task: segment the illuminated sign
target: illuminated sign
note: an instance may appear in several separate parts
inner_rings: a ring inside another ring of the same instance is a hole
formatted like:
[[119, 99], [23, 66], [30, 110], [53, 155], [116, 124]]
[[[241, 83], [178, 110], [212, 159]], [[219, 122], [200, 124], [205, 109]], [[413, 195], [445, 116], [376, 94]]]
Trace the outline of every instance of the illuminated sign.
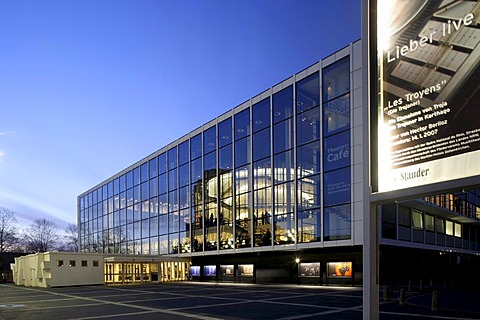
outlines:
[[480, 20], [480, 3], [475, 1], [398, 0], [378, 0], [377, 17], [378, 107], [378, 191], [383, 192], [473, 176], [480, 174], [480, 31], [478, 27]]

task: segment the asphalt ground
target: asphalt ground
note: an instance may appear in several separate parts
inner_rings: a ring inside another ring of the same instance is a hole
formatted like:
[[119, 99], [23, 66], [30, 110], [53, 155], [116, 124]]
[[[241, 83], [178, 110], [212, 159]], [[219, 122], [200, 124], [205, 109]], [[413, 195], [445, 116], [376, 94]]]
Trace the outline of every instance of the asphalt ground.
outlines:
[[[357, 287], [322, 287], [316, 286], [224, 284], [183, 282], [128, 286], [89, 286], [42, 289], [4, 284], [0, 285], [0, 319], [33, 319], [37, 320], [72, 319], [199, 319], [207, 320], [222, 319], [228, 320], [243, 319], [275, 319], [279, 320], [296, 319], [362, 319], [362, 289]], [[380, 300], [380, 319], [480, 319], [480, 290], [464, 291], [449, 291], [445, 290], [438, 293], [438, 311], [431, 311], [432, 293], [428, 292], [406, 293], [406, 305], [400, 306], [397, 292], [393, 292], [389, 301]]]

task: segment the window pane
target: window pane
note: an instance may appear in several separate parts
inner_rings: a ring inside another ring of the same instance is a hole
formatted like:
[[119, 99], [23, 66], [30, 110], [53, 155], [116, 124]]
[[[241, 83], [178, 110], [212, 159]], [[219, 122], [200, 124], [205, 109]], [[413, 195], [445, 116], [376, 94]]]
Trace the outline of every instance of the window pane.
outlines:
[[181, 187], [185, 186], [189, 184], [189, 165], [188, 163], [179, 167], [179, 186]]
[[293, 151], [287, 151], [274, 156], [274, 179], [275, 183], [293, 180], [294, 174], [294, 166]]
[[168, 151], [168, 168], [169, 170], [173, 169], [177, 167], [177, 148], [175, 147]]
[[323, 101], [328, 101], [346, 93], [350, 91], [350, 60], [348, 56], [323, 69]]
[[414, 209], [413, 211], [412, 209], [412, 216], [413, 228], [415, 229], [419, 229], [423, 230], [423, 213], [420, 211]]
[[324, 139], [324, 171], [329, 171], [337, 169], [348, 166], [350, 166], [350, 131], [348, 131], [343, 133], [332, 136], [328, 138]]
[[137, 167], [133, 170], [133, 176], [134, 184], [135, 186], [139, 184], [140, 184], [140, 169], [141, 168]]
[[315, 106], [319, 105], [320, 97], [319, 79], [319, 75], [320, 74], [316, 73], [303, 79], [296, 83], [296, 102], [297, 114]]
[[250, 137], [247, 137], [241, 140], [240, 140], [235, 143], [235, 167], [243, 166], [244, 165], [248, 163], [250, 158]]
[[251, 210], [250, 212], [251, 205], [249, 201], [249, 193], [244, 193], [236, 196], [236, 213], [235, 217], [236, 221], [236, 227], [237, 233], [236, 244], [237, 248], [250, 247], [251, 245]]
[[232, 151], [232, 146], [230, 145], [219, 150], [219, 169], [222, 170], [231, 170], [233, 166]]
[[168, 205], [167, 198], [167, 194], [163, 194], [158, 197], [159, 205], [159, 212], [160, 214], [164, 214], [168, 212]]
[[293, 86], [290, 86], [273, 95], [273, 119], [274, 123], [277, 123], [292, 116], [293, 114]]
[[342, 96], [323, 105], [324, 115], [324, 137], [350, 128], [350, 94], [345, 94], [347, 95]]
[[247, 109], [235, 115], [235, 140], [236, 140], [240, 139], [249, 135], [250, 125], [250, 111], [251, 110]]
[[274, 153], [281, 152], [293, 148], [293, 143], [294, 143], [293, 139], [294, 135], [293, 130], [293, 119], [289, 119], [275, 125], [273, 131], [273, 139]]
[[150, 198], [149, 193], [149, 183], [147, 182], [145, 182], [141, 184], [141, 201], [148, 200]]
[[[125, 175], [123, 175], [119, 177], [119, 186], [120, 192], [124, 192], [126, 189], [126, 182]], [[102, 199], [101, 193], [102, 189], [98, 189], [97, 191], [98, 195], [98, 198], [97, 196], [98, 201], [101, 201]]]
[[228, 118], [218, 124], [218, 143], [219, 147], [222, 147], [231, 143], [232, 141], [232, 122], [231, 118]]
[[162, 154], [158, 156], [158, 166], [159, 174], [165, 173], [166, 171], [166, 153], [162, 153]]
[[347, 203], [351, 201], [351, 178], [350, 167], [330, 172], [324, 174], [324, 182], [325, 186], [324, 195], [324, 205], [329, 206]]
[[454, 223], [455, 230], [454, 231], [454, 236], [460, 238], [462, 237], [462, 225], [458, 223]]
[[206, 130], [203, 135], [204, 141], [204, 154], [206, 154], [210, 152], [215, 150], [216, 146], [216, 128], [215, 126]]
[[[113, 194], [115, 195], [119, 194], [120, 190], [119, 178], [118, 178], [113, 181], [113, 186], [114, 190]], [[90, 205], [96, 204], [97, 203], [96, 199], [96, 193], [91, 193], [91, 198]], [[95, 194], [95, 197], [92, 196], [94, 196]]]
[[312, 174], [320, 172], [320, 142], [314, 142], [307, 145], [298, 148], [297, 157], [297, 167], [298, 177], [303, 177]]
[[166, 178], [166, 174], [163, 174], [158, 176], [158, 192], [159, 194], [163, 194], [167, 192]]
[[206, 202], [215, 202], [217, 197], [217, 178], [216, 165], [216, 152], [212, 152], [204, 157], [204, 177], [205, 199]]
[[319, 108], [315, 108], [300, 114], [297, 118], [297, 144], [300, 145], [320, 138], [320, 113]]
[[201, 183], [203, 175], [202, 163], [202, 159], [200, 158], [191, 162], [191, 182], [192, 184]]
[[252, 106], [252, 115], [253, 119], [252, 123], [253, 127], [253, 132], [256, 132], [261, 130], [269, 126], [270, 124], [270, 100], [271, 99], [267, 98], [256, 104]]
[[446, 234], [452, 236], [453, 236], [454, 232], [453, 227], [453, 223], [452, 221], [446, 220]]
[[140, 169], [141, 171], [141, 181], [142, 183], [148, 180], [149, 178], [149, 173], [148, 162], [142, 164]]
[[253, 135], [253, 161], [254, 161], [270, 156], [270, 131], [269, 129], [265, 129], [265, 130], [258, 132]]
[[189, 189], [188, 187], [184, 187], [179, 190], [179, 205], [180, 209], [184, 209], [189, 207], [190, 206], [189, 202], [190, 200]]
[[411, 226], [411, 209], [407, 207], [401, 206], [398, 207], [399, 215], [399, 225], [402, 226], [410, 228]]
[[190, 144], [191, 160], [195, 159], [201, 156], [202, 154], [202, 139], [201, 134], [199, 134], [194, 137], [190, 139]]
[[177, 170], [175, 169], [170, 171], [169, 170], [168, 181], [169, 187], [169, 191], [174, 190], [178, 187], [177, 174]]
[[435, 231], [434, 216], [427, 214], [426, 213], [424, 217], [425, 219], [425, 230], [433, 232]]
[[288, 213], [286, 214], [276, 215], [274, 218], [274, 232], [275, 236], [274, 240], [274, 244], [279, 245], [289, 244], [293, 244], [295, 240], [295, 232], [294, 213]]
[[348, 203], [347, 205], [325, 208], [324, 211], [324, 240], [327, 241], [349, 239], [351, 238], [351, 217], [350, 206]]
[[254, 189], [258, 189], [266, 187], [271, 185], [271, 163], [270, 158], [266, 158], [266, 159], [261, 160], [254, 163], [253, 168], [253, 172], [254, 178], [253, 176], [254, 184]]
[[321, 190], [320, 175], [315, 175], [307, 178], [300, 179], [298, 182], [298, 200], [297, 202], [298, 210], [302, 210], [321, 206]]
[[158, 175], [157, 158], [155, 158], [150, 160], [149, 164], [150, 174], [149, 172], [150, 178], [156, 177]]
[[294, 187], [294, 182], [287, 182], [289, 183], [280, 184], [274, 187], [274, 211], [275, 215], [280, 214], [288, 213], [294, 211], [294, 198], [295, 194]]
[[298, 242], [300, 243], [320, 241], [321, 239], [321, 215], [320, 210], [308, 210], [304, 211], [299, 211], [297, 215], [298, 227]]
[[242, 167], [235, 170], [235, 193], [238, 194], [248, 192], [250, 188], [249, 187], [248, 175], [249, 171], [249, 165]]
[[187, 140], [179, 145], [178, 150], [178, 157], [179, 165], [181, 165], [187, 163], [189, 159], [189, 141]]

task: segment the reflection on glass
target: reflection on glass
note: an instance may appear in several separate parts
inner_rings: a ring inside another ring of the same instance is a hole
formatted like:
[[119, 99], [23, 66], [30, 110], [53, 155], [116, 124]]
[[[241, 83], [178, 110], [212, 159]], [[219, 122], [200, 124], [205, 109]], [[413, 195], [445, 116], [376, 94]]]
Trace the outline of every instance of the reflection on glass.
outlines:
[[220, 148], [229, 144], [232, 142], [232, 122], [231, 118], [228, 118], [218, 124], [218, 144]]
[[325, 102], [331, 100], [344, 94], [350, 91], [350, 60], [349, 56], [344, 58], [323, 69], [323, 101]]
[[238, 140], [245, 137], [249, 135], [250, 129], [250, 109], [247, 108], [241, 112], [235, 115], [234, 119], [235, 128], [234, 126], [235, 134], [235, 140]]
[[181, 165], [187, 163], [189, 159], [189, 141], [187, 140], [179, 145], [178, 150], [178, 157], [179, 165]]
[[252, 106], [252, 122], [253, 132], [257, 132], [261, 130], [270, 126], [270, 99], [268, 98], [259, 102]]
[[327, 241], [351, 239], [351, 211], [350, 204], [346, 204], [346, 205], [324, 208], [324, 240]]
[[318, 72], [317, 72], [301, 80], [296, 83], [296, 105], [297, 113], [299, 113], [318, 105], [320, 100], [320, 91], [319, 76]]
[[203, 136], [204, 142], [203, 146], [204, 150], [204, 154], [206, 154], [216, 149], [216, 127], [214, 126], [204, 131]]
[[273, 95], [273, 119], [274, 123], [277, 123], [292, 116], [293, 114], [293, 88], [294, 87], [290, 86]]
[[301, 145], [308, 142], [320, 139], [320, 108], [313, 108], [297, 116], [297, 145]]

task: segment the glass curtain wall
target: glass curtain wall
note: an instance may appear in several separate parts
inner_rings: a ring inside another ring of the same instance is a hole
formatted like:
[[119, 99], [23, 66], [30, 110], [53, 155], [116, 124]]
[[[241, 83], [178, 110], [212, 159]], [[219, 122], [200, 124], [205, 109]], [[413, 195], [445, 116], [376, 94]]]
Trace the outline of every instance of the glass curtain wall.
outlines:
[[351, 177], [350, 136], [350, 60], [348, 56], [323, 69], [323, 83], [322, 87], [324, 135], [323, 145], [324, 155], [323, 161], [324, 169], [324, 225], [324, 241], [351, 239]]
[[174, 254], [259, 247], [347, 239], [351, 238], [350, 73], [350, 58], [346, 57], [290, 85], [243, 110], [226, 117], [155, 156], [150, 157], [134, 168], [124, 172], [94, 190], [79, 198], [80, 242], [82, 251], [135, 254]]

